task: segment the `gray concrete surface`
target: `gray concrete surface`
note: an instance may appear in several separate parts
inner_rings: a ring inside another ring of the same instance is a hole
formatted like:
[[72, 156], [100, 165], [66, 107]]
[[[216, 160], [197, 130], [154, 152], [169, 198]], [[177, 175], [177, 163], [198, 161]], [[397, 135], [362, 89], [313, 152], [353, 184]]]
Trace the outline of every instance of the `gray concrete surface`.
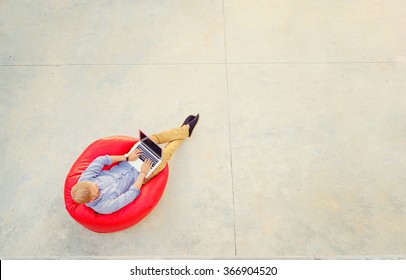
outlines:
[[[406, 40], [404, 30], [406, 23], [406, 1], [361, 0], [355, 1], [294, 0], [246, 1], [239, 0], [181, 1], [50, 1], [18, 1], [2, 0], [0, 4], [0, 110], [2, 165], [0, 173], [0, 255], [1, 259], [62, 258], [375, 258], [406, 257]], [[74, 161], [88, 144], [101, 137], [113, 135], [135, 135], [139, 127], [150, 133], [178, 125], [191, 113], [201, 113], [201, 120], [192, 138], [188, 139], [170, 162], [170, 176], [166, 190], [160, 202], [150, 215], [132, 228], [112, 234], [96, 234], [77, 224], [66, 212], [63, 200], [63, 187], [66, 174]]]

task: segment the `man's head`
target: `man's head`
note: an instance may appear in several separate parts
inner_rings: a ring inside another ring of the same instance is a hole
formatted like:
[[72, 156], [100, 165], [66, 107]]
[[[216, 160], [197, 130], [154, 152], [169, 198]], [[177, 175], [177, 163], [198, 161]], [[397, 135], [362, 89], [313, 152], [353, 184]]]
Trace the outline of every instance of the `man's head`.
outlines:
[[73, 199], [76, 203], [81, 204], [88, 203], [93, 201], [100, 195], [100, 191], [96, 183], [95, 183], [88, 181], [82, 181], [84, 182], [79, 182], [73, 186], [73, 187], [71, 191], [71, 195]]

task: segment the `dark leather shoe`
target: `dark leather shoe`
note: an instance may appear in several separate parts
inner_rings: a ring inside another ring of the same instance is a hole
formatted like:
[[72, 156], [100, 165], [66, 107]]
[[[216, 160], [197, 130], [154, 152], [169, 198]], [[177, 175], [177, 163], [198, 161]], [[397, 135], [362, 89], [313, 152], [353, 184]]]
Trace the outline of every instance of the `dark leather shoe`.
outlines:
[[199, 114], [198, 114], [188, 123], [189, 127], [189, 137], [191, 136], [195, 126], [196, 126], [197, 123], [199, 119]]
[[182, 125], [182, 126], [187, 124], [196, 117], [192, 115], [189, 115], [185, 120]]

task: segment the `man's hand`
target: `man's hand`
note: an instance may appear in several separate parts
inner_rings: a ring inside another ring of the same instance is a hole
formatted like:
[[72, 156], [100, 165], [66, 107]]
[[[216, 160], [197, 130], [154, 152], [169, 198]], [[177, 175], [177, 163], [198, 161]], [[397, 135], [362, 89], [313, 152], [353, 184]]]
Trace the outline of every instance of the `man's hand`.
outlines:
[[150, 160], [146, 160], [142, 165], [141, 167], [140, 176], [138, 176], [133, 186], [137, 189], [141, 189], [143, 182], [144, 184], [144, 180], [146, 177], [146, 175], [150, 170], [152, 166], [152, 161]]
[[152, 167], [152, 161], [148, 159], [149, 160], [147, 160], [142, 164], [141, 169], [141, 173], [144, 173], [145, 175], [149, 172]]
[[141, 150], [137, 149], [135, 149], [130, 153], [128, 155], [128, 159], [129, 161], [133, 161], [137, 160], [142, 153]]

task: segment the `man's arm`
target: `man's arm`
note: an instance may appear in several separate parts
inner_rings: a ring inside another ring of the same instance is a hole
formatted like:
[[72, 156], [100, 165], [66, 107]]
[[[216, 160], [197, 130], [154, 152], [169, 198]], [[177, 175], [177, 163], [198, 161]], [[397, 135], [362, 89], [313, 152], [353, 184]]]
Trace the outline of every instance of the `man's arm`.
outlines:
[[[80, 178], [79, 181], [84, 181], [89, 180], [98, 176], [105, 165], [110, 165], [114, 163], [122, 161], [126, 161], [126, 159], [125, 155], [117, 155], [111, 156], [107, 155], [105, 156], [100, 156], [95, 159], [88, 167], [83, 173]], [[134, 160], [138, 159], [141, 154], [141, 150], [136, 149], [135, 150], [128, 154], [129, 160]]]
[[112, 199], [105, 201], [102, 205], [98, 205], [93, 208], [95, 211], [101, 214], [110, 214], [115, 212], [132, 202], [140, 193], [140, 190], [137, 189], [133, 186], [131, 186], [129, 190], [126, 192], [113, 199]]
[[126, 157], [124, 155], [120, 156], [116, 155], [117, 156], [110, 156], [112, 164], [116, 163], [117, 162], [126, 161]]
[[[129, 153], [128, 155], [128, 159], [129, 161], [133, 161], [137, 159], [138, 159], [141, 154], [141, 150], [137, 149], [136, 149]], [[126, 161], [127, 159], [125, 155], [119, 156], [121, 155], [116, 155], [114, 156], [110, 156], [112, 161], [112, 163], [120, 162], [122, 161]]]
[[105, 165], [110, 165], [111, 163], [111, 158], [107, 155], [105, 156], [100, 156], [95, 159], [86, 169], [82, 174], [79, 180], [80, 181], [85, 181], [98, 176]]
[[135, 182], [133, 185], [136, 189], [140, 190], [145, 178], [147, 173], [148, 173], [152, 166], [152, 161], [148, 159], [147, 161], [146, 161], [142, 164], [140, 173]]

